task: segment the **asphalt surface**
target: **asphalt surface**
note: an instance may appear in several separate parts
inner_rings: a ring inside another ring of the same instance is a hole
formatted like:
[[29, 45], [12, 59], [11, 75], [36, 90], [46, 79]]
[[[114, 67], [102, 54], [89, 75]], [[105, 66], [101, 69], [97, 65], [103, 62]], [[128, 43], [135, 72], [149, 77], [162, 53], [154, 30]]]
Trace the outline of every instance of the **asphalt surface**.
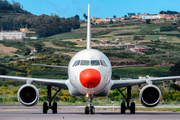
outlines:
[[[126, 114], [120, 114], [120, 109], [115, 109], [113, 112], [112, 107], [113, 106], [95, 106], [96, 110], [96, 113], [92, 115], [90, 114], [86, 115], [85, 113], [84, 115], [84, 106], [58, 106], [58, 113], [56, 114], [52, 114], [52, 112], [50, 109], [47, 114], [43, 114], [42, 111], [42, 106], [26, 107], [18, 105], [14, 106], [10, 105], [0, 105], [0, 120], [180, 120], [180, 112], [167, 112], [147, 111], [148, 112], [140, 111], [136, 111], [136, 114], [130, 114], [130, 113], [127, 109]], [[164, 107], [180, 107], [175, 105], [173, 106], [161, 106], [161, 108]], [[117, 107], [119, 106], [115, 106], [115, 108]]]

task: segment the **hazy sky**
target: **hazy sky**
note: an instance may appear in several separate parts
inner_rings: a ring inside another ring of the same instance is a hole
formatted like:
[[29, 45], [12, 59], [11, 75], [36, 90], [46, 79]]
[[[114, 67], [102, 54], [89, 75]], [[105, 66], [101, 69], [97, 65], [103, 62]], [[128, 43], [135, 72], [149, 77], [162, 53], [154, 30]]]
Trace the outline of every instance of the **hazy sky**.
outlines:
[[[170, 10], [176, 11], [180, 12], [180, 0], [14, 0], [18, 2], [19, 2], [23, 5], [23, 9], [24, 9], [36, 15], [47, 14], [47, 15], [51, 15], [51, 13], [58, 15], [61, 17], [66, 17], [64, 18], [75, 16], [77, 13], [80, 17], [80, 19], [84, 19], [83, 14], [86, 13], [87, 15], [87, 7], [89, 3], [91, 7], [91, 18], [94, 17], [104, 18], [108, 17], [112, 17], [116, 14], [116, 17], [121, 17], [128, 13], [136, 13], [136, 15], [139, 11], [141, 14], [146, 13], [154, 14], [158, 13], [162, 10], [164, 9], [165, 11]], [[10, 2], [13, 0], [7, 0]]]

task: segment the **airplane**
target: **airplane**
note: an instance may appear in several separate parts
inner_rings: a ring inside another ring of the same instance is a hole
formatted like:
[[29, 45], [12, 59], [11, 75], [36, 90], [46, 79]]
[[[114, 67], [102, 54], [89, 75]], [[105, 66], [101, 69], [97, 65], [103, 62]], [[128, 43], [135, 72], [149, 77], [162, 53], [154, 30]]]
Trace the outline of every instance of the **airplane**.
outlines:
[[[4, 82], [7, 78], [9, 80], [22, 81], [27, 83], [20, 87], [17, 94], [18, 100], [22, 105], [27, 106], [33, 106], [37, 104], [39, 100], [39, 92], [36, 86], [31, 83], [43, 84], [41, 85], [47, 85], [47, 93], [48, 103], [46, 102], [43, 103], [43, 113], [46, 114], [50, 108], [55, 115], [57, 112], [57, 102], [51, 102], [54, 98], [61, 89], [65, 89], [69, 90], [69, 95], [76, 97], [88, 97], [88, 104], [85, 108], [85, 114], [95, 114], [95, 108], [92, 104], [93, 98], [98, 97], [103, 97], [107, 96], [110, 92], [110, 90], [116, 89], [122, 94], [126, 101], [121, 103], [121, 111], [120, 109], [121, 114], [125, 114], [125, 110], [129, 109], [131, 114], [135, 114], [135, 103], [133, 102], [130, 103], [131, 97], [131, 87], [135, 85], [140, 85], [145, 83], [147, 84], [140, 91], [140, 100], [142, 105], [148, 107], [154, 107], [158, 105], [161, 99], [161, 92], [159, 88], [153, 84], [154, 82], [174, 80], [175, 81], [180, 79], [180, 76], [161, 77], [151, 78], [136, 79], [126, 80], [111, 80], [112, 73], [112, 69], [116, 69], [125, 67], [129, 67], [140, 66], [138, 65], [112, 66], [110, 61], [106, 55], [100, 51], [91, 48], [91, 36], [90, 5], [88, 5], [88, 12], [87, 35], [87, 44], [86, 49], [80, 51], [73, 56], [69, 63], [68, 67], [66, 66], [45, 65], [41, 64], [33, 64], [36, 65], [46, 67], [65, 69], [68, 69], [68, 80], [56, 79], [50, 79], [34, 78], [24, 77], [12, 76], [0, 75], [0, 80], [1, 78]], [[55, 95], [51, 95], [51, 87], [57, 87]], [[127, 96], [125, 96], [120, 88], [127, 88]]]

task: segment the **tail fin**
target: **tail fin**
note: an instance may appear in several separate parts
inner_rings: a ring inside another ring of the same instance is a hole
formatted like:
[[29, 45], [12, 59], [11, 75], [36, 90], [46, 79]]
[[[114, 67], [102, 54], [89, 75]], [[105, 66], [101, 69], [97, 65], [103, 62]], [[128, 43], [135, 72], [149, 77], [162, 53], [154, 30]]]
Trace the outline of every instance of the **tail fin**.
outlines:
[[90, 5], [88, 3], [88, 18], [87, 31], [87, 49], [91, 49], [91, 26], [90, 13]]

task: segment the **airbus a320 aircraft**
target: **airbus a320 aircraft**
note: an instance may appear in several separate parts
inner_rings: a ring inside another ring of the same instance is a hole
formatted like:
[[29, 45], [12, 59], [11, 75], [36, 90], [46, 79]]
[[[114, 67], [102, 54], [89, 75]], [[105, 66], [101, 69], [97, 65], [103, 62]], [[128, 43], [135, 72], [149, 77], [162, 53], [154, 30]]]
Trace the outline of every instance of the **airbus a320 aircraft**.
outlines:
[[[47, 93], [48, 101], [48, 105], [46, 101], [43, 104], [43, 113], [47, 113], [48, 109], [52, 109], [52, 113], [57, 113], [57, 103], [55, 102], [51, 105], [52, 100], [61, 89], [69, 89], [69, 94], [75, 97], [88, 97], [88, 101], [89, 105], [85, 107], [85, 114], [95, 114], [95, 109], [93, 105], [92, 106], [92, 101], [93, 97], [102, 97], [107, 96], [112, 89], [117, 89], [122, 94], [126, 100], [126, 104], [121, 102], [121, 112], [123, 115], [128, 108], [131, 114], [135, 114], [135, 103], [133, 102], [130, 103], [131, 95], [131, 86], [136, 85], [147, 83], [147, 85], [143, 87], [140, 91], [140, 100], [142, 104], [147, 107], [152, 107], [157, 106], [160, 101], [161, 97], [161, 92], [159, 88], [153, 84], [153, 82], [173, 80], [179, 80], [180, 76], [163, 77], [151, 78], [140, 79], [126, 80], [112, 80], [111, 77], [112, 73], [112, 69], [115, 69], [125, 67], [132, 67], [130, 66], [119, 66], [113, 67], [110, 62], [106, 55], [99, 51], [91, 48], [91, 38], [90, 15], [90, 5], [88, 5], [88, 15], [87, 38], [87, 48], [75, 54], [71, 60], [68, 67], [62, 66], [45, 65], [39, 64], [34, 64], [40, 66], [56, 68], [64, 69], [68, 69], [68, 80], [54, 79], [48, 79], [32, 78], [24, 77], [10, 76], [0, 75], [0, 78], [4, 80], [6, 79], [26, 82], [27, 83], [19, 88], [17, 97], [20, 103], [25, 106], [33, 106], [37, 104], [39, 99], [39, 94], [38, 90], [32, 83], [42, 84], [43, 85], [47, 85], [48, 95]], [[51, 87], [54, 86], [60, 88], [52, 98], [51, 94]], [[122, 91], [121, 92], [120, 88], [127, 87], [127, 96], [123, 95]]]

